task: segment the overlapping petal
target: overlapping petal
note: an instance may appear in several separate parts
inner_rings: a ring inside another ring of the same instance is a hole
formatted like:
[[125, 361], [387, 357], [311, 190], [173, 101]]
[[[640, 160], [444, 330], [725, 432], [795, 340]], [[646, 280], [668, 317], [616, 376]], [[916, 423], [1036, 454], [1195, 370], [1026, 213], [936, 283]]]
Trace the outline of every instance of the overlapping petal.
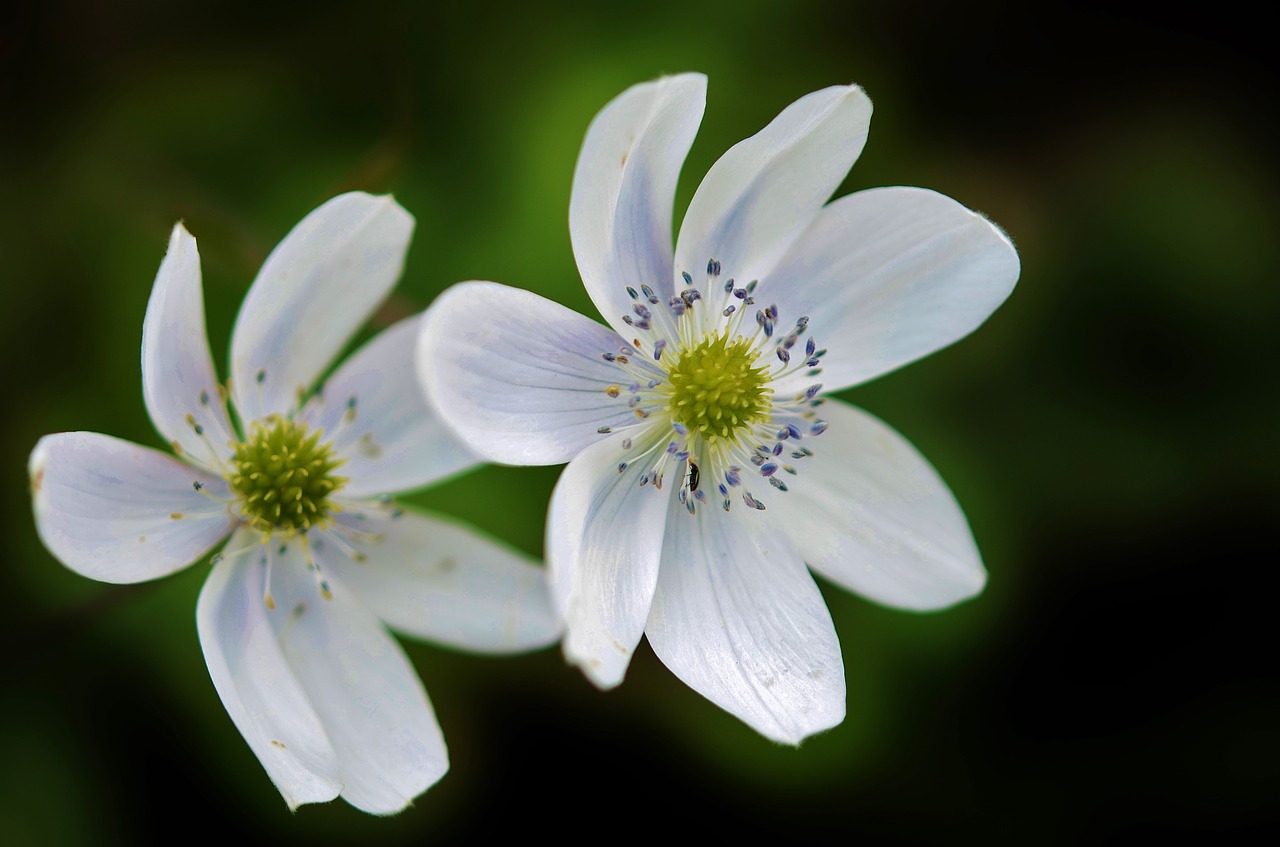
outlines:
[[341, 494], [348, 498], [367, 498], [419, 488], [477, 464], [480, 460], [464, 448], [426, 403], [413, 362], [421, 316], [406, 318], [380, 333], [349, 357], [324, 384], [322, 395], [314, 398], [303, 411], [302, 420], [322, 430], [338, 456], [346, 460], [339, 473], [349, 479]]
[[965, 518], [957, 502], [935, 470], [908, 441], [877, 418], [848, 404], [830, 398], [820, 411], [831, 426], [823, 435], [805, 442], [816, 455], [803, 461], [799, 475], [787, 493], [770, 499], [769, 508], [792, 537], [811, 568], [844, 587], [883, 604], [914, 610], [940, 609], [978, 594], [985, 584], [986, 574]]
[[662, 549], [665, 517], [669, 498], [651, 486], [638, 484], [644, 465], [618, 467], [625, 434], [617, 434], [584, 450], [565, 469], [552, 495], [547, 524], [547, 562], [553, 602], [564, 618], [567, 631], [562, 645], [567, 659], [580, 666], [596, 685], [606, 689], [620, 683], [643, 631], [653, 595]]
[[769, 738], [791, 744], [838, 724], [845, 716], [845, 682], [840, 648], [826, 604], [787, 532], [758, 512], [703, 510], [694, 518], [672, 499], [662, 554], [662, 565], [645, 635], [663, 663], [695, 690]]
[[200, 260], [195, 240], [179, 222], [172, 231], [167, 252], [156, 277], [144, 322], [141, 363], [144, 400], [155, 427], [188, 460], [214, 472], [230, 452], [228, 445], [235, 438], [208, 346], [202, 293]]
[[622, 340], [615, 332], [563, 306], [529, 292], [490, 282], [467, 282], [444, 291], [424, 317], [417, 354], [418, 372], [434, 408], [470, 449], [487, 460], [524, 465], [566, 463], [587, 445], [604, 437], [598, 430], [634, 421], [627, 407], [606, 395], [606, 389], [619, 378], [620, 370], [602, 358], [603, 353], [616, 353]]
[[1019, 257], [1007, 237], [985, 218], [942, 194], [921, 188], [889, 187], [856, 192], [829, 204], [768, 276], [760, 292], [780, 303], [784, 322], [806, 314], [820, 345], [830, 349], [822, 361], [822, 381], [830, 392], [864, 382], [953, 343], [978, 327], [1010, 294], [1019, 275]]
[[338, 516], [340, 527], [329, 531], [334, 540], [316, 544], [315, 554], [325, 571], [337, 574], [341, 582], [377, 617], [400, 632], [470, 651], [500, 653], [519, 652], [551, 644], [559, 636], [559, 621], [550, 608], [543, 569], [526, 556], [458, 522], [420, 511], [395, 511], [388, 514], [373, 510]]
[[[286, 607], [268, 608], [264, 600], [268, 592], [268, 561], [273, 552], [264, 545], [250, 554], [224, 559], [213, 567], [201, 591], [197, 606], [197, 629], [210, 676], [230, 717], [292, 810], [305, 803], [331, 801], [342, 791], [342, 775], [337, 757], [320, 718], [280, 647], [272, 617], [290, 617], [294, 611]], [[234, 535], [230, 546], [237, 550], [254, 544], [258, 536], [244, 528]]]
[[[230, 678], [229, 695], [218, 685], [225, 702], [229, 697], [251, 720], [236, 725], [253, 733], [252, 745], [265, 767], [275, 754], [256, 741], [285, 723], [307, 747], [309, 757], [301, 763], [326, 787], [336, 778], [343, 800], [374, 815], [397, 813], [448, 771], [447, 751], [430, 703], [414, 669], [395, 640], [334, 573], [323, 574], [332, 597], [325, 598], [318, 576], [307, 565], [302, 545], [265, 545], [246, 558], [220, 563], [215, 572], [229, 564], [232, 572], [211, 583], [201, 597], [202, 645], [240, 652], [239, 665], [228, 661], [229, 668], [240, 673]], [[325, 759], [314, 732], [318, 724], [333, 753], [332, 760]], [[275, 607], [268, 609], [263, 598], [269, 592]], [[236, 627], [242, 619], [249, 635]], [[325, 798], [317, 786], [315, 800]], [[312, 802], [309, 795], [298, 802]]]
[[632, 302], [625, 292], [626, 285], [638, 290], [645, 283], [653, 288], [664, 304], [674, 292], [672, 233], [672, 212], [678, 174], [695, 136], [705, 107], [706, 77], [700, 74], [682, 74], [634, 86], [612, 101], [596, 116], [587, 132], [575, 169], [569, 214], [571, 238], [578, 267], [587, 290], [603, 317], [624, 335], [628, 330], [619, 317], [631, 313]]
[[230, 367], [237, 408], [244, 420], [254, 420], [272, 413], [286, 413], [297, 408], [299, 395], [307, 390], [388, 293], [400, 276], [415, 220], [389, 196], [376, 197], [357, 191], [333, 198], [306, 216], [269, 255], [245, 299], [233, 330]]
[[797, 100], [757, 134], [735, 145], [716, 162], [700, 185], [682, 222], [675, 255], [675, 272], [688, 271], [696, 277], [712, 257], [721, 262], [724, 272], [743, 284], [763, 276], [812, 221], [846, 175], [866, 143], [872, 104], [861, 88], [853, 85], [821, 89]]
[[130, 583], [154, 579], [179, 570], [201, 557], [230, 533], [234, 522], [225, 504], [230, 494], [224, 480], [177, 460], [170, 455], [109, 436], [83, 431], [44, 436], [30, 455], [29, 467], [37, 528], [45, 545], [64, 564], [81, 574], [103, 582]]

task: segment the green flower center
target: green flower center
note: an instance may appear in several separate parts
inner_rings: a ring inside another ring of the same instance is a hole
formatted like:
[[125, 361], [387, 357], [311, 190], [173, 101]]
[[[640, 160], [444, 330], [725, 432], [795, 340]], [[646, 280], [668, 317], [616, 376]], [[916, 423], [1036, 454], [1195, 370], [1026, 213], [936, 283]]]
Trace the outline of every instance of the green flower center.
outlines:
[[335, 457], [330, 443], [321, 441], [321, 431], [310, 432], [305, 424], [273, 416], [253, 424], [248, 440], [235, 446], [232, 461], [233, 469], [227, 476], [231, 488], [238, 497], [245, 518], [256, 531], [268, 535], [278, 530], [289, 534], [300, 533], [325, 522], [332, 507], [328, 499], [348, 481], [332, 472], [343, 462]]
[[668, 373], [668, 410], [674, 420], [712, 444], [719, 439], [735, 443], [740, 434], [767, 418], [771, 407], [767, 368], [754, 365], [758, 358], [749, 340], [739, 337], [731, 341], [726, 333], [705, 336], [695, 347], [680, 351]]

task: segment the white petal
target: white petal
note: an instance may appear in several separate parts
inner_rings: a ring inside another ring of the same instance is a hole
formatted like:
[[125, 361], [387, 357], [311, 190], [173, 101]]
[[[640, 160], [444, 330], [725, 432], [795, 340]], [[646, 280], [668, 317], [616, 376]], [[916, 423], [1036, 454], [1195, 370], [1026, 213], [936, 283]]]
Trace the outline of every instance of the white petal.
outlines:
[[[47, 548], [69, 568], [96, 580], [115, 583], [141, 582], [173, 573], [198, 559], [229, 534], [234, 522], [224, 502], [231, 498], [225, 481], [155, 450], [97, 433], [75, 432], [44, 436], [30, 455], [29, 467], [37, 528]], [[198, 481], [211, 498], [194, 489]]]
[[243, 420], [250, 421], [271, 413], [286, 413], [296, 408], [299, 394], [309, 387], [388, 293], [400, 276], [415, 220], [389, 196], [376, 197], [354, 191], [333, 198], [306, 216], [270, 254], [244, 301], [232, 335], [231, 368], [234, 396]]
[[810, 93], [789, 106], [762, 131], [734, 146], [713, 166], [697, 190], [681, 227], [676, 252], [676, 272], [691, 272], [696, 285], [710, 258], [720, 261], [724, 273], [742, 285], [763, 277], [787, 248], [805, 230], [847, 174], [866, 142], [872, 103], [858, 86], [839, 86]]
[[890, 187], [857, 192], [828, 205], [759, 289], [760, 296], [777, 299], [783, 325], [804, 314], [811, 318], [809, 331], [829, 353], [822, 360], [821, 381], [832, 391], [869, 380], [954, 342], [978, 327], [1010, 294], [1019, 275], [1019, 257], [1006, 236], [986, 219], [945, 196], [922, 188]]
[[669, 516], [662, 566], [646, 633], [654, 652], [676, 675], [697, 691], [772, 740], [796, 745], [807, 736], [837, 725], [845, 716], [845, 682], [840, 648], [826, 604], [799, 555], [769, 511], [704, 509], [692, 517], [676, 505]]
[[624, 400], [612, 399], [604, 392], [612, 384], [627, 381], [623, 369], [602, 359], [603, 353], [616, 353], [624, 340], [611, 330], [563, 306], [529, 292], [489, 282], [470, 282], [456, 285], [442, 294], [425, 314], [417, 356], [418, 371], [433, 407], [469, 448], [490, 461], [527, 465], [552, 464], [568, 461], [589, 444], [602, 438], [599, 428], [635, 422]]
[[883, 604], [915, 610], [943, 608], [979, 593], [987, 577], [963, 513], [945, 484], [923, 456], [899, 434], [871, 414], [831, 398], [818, 412], [830, 425], [824, 434], [804, 441], [815, 455], [797, 462], [798, 475], [789, 481], [791, 490], [768, 501], [813, 570], [845, 587]]
[[[400, 632], [470, 651], [512, 653], [545, 646], [557, 640], [560, 625], [551, 610], [544, 570], [527, 557], [458, 522], [416, 511], [393, 512], [394, 519], [371, 511], [339, 516], [339, 526], [356, 530], [354, 534], [335, 527], [327, 534], [331, 540], [316, 546], [315, 554], [327, 571], [333, 572], [381, 620]], [[346, 547], [366, 557], [359, 562], [340, 547]]]
[[[222, 560], [213, 567], [201, 592], [197, 607], [198, 632], [210, 675], [228, 713], [292, 810], [305, 803], [329, 801], [338, 795], [342, 786], [337, 758], [317, 714], [281, 650], [271, 619], [291, 615], [290, 608], [268, 610], [265, 604], [268, 548], [264, 546], [250, 553]], [[254, 544], [256, 536], [249, 530], [240, 530], [228, 546], [236, 551]]]
[[332, 572], [326, 575], [333, 599], [324, 599], [314, 576], [307, 570], [300, 545], [293, 545], [285, 555], [275, 557], [270, 585], [277, 607], [268, 615], [286, 660], [315, 710], [336, 754], [342, 782], [341, 797], [356, 807], [375, 814], [390, 814], [401, 810], [448, 771], [447, 751], [431, 706], [417, 674], [397, 642]]
[[155, 280], [144, 321], [141, 365], [144, 399], [153, 423], [166, 440], [177, 445], [188, 460], [215, 471], [230, 452], [228, 444], [236, 439], [221, 395], [207, 341], [202, 295], [200, 261], [195, 239], [179, 223], [173, 229], [166, 254]]
[[548, 515], [547, 556], [554, 602], [564, 617], [566, 630], [563, 647], [567, 659], [581, 667], [593, 682], [604, 689], [620, 683], [644, 629], [657, 578], [668, 502], [672, 500], [670, 488], [663, 492], [651, 485], [639, 486], [639, 474], [648, 467], [641, 462], [618, 471], [624, 451], [619, 442], [625, 436], [617, 434], [588, 448], [568, 465], [554, 490]]
[[673, 290], [672, 211], [678, 175], [700, 123], [705, 106], [706, 76], [688, 73], [634, 86], [610, 102], [594, 119], [586, 135], [575, 170], [570, 208], [570, 232], [578, 267], [589, 295], [606, 320], [624, 335], [628, 331], [620, 316], [631, 313], [633, 303], [624, 288], [649, 284], [665, 304]]
[[324, 383], [322, 396], [314, 397], [303, 412], [302, 420], [323, 430], [339, 456], [346, 460], [339, 472], [349, 480], [341, 492], [342, 497], [365, 498], [419, 488], [480, 462], [458, 442], [427, 404], [415, 370], [413, 357], [422, 317], [416, 315], [387, 328], [356, 352]]

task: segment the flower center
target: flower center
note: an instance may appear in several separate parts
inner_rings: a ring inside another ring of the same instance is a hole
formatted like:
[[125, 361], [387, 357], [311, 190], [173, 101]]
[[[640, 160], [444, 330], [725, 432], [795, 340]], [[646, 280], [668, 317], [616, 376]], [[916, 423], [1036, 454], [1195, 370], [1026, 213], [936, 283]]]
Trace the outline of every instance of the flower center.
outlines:
[[759, 279], [738, 286], [732, 277], [721, 280], [721, 263], [713, 258], [707, 261], [705, 286], [699, 287], [689, 272], [680, 272], [685, 287], [664, 299], [647, 284], [626, 288], [632, 311], [620, 320], [633, 331], [615, 351], [601, 351], [601, 359], [616, 366], [623, 377], [603, 388], [607, 397], [625, 402], [630, 414], [596, 430], [602, 435], [626, 428], [633, 431], [617, 441], [622, 451], [616, 468], [620, 474], [632, 469], [639, 485], [662, 489], [668, 474], [677, 474], [678, 497], [690, 514], [697, 514], [697, 505], [716, 502], [727, 512], [738, 499], [751, 510], [765, 510], [765, 503], [749, 489], [785, 493], [790, 489], [783, 478], [799, 474], [798, 464], [815, 454], [800, 441], [823, 434], [828, 424], [817, 417], [822, 385], [815, 381], [807, 385], [795, 378], [814, 379], [821, 373], [820, 360], [826, 353], [809, 332], [809, 316], [800, 315], [789, 332], [775, 334], [780, 316], [777, 304], [753, 310]]
[[331, 445], [321, 441], [321, 431], [310, 432], [305, 424], [276, 415], [253, 423], [248, 440], [234, 446], [232, 470], [226, 475], [230, 486], [237, 496], [245, 518], [255, 530], [266, 535], [278, 530], [289, 534], [300, 533], [325, 522], [332, 508], [329, 498], [348, 481], [332, 472], [343, 462], [335, 457]]
[[705, 335], [695, 346], [681, 351], [667, 373], [668, 410], [673, 420], [710, 443], [722, 440], [736, 443], [752, 426], [768, 419], [771, 409], [769, 379], [766, 367], [756, 365], [759, 355], [750, 339], [740, 337], [730, 338], [727, 332]]

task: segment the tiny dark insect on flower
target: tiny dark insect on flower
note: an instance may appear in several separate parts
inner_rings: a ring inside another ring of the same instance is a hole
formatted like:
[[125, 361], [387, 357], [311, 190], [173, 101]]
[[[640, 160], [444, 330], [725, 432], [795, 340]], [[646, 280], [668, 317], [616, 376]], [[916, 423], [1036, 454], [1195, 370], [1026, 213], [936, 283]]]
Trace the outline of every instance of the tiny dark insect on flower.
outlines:
[[700, 473], [698, 465], [691, 461], [688, 464], [688, 488], [690, 492], [697, 492], [700, 480]]

